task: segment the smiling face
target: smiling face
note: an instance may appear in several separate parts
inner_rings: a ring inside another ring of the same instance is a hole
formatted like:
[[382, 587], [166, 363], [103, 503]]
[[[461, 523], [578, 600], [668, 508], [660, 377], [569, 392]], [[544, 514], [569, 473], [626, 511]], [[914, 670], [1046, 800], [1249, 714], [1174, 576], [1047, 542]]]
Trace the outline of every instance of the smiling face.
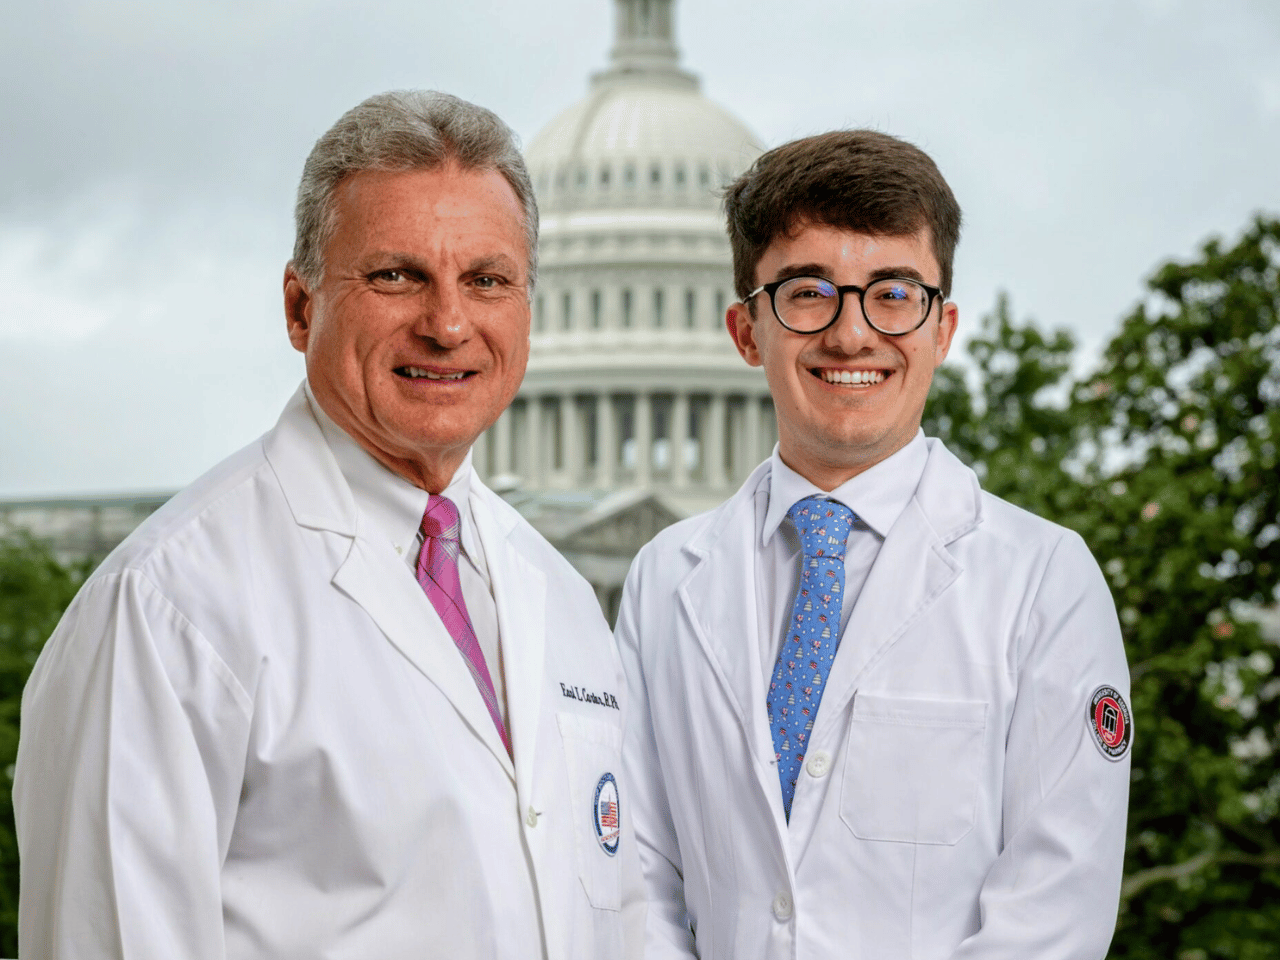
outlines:
[[[730, 306], [725, 321], [743, 358], [752, 366], [763, 366], [775, 404], [781, 457], [787, 465], [825, 490], [831, 490], [905, 446], [917, 432], [933, 374], [948, 352], [959, 316], [955, 304], [935, 302], [924, 325], [901, 338], [881, 335], [867, 325], [853, 293], [847, 295], [837, 322], [821, 333], [806, 335], [790, 332], [776, 320], [766, 293], [754, 297], [755, 318], [742, 302]], [[819, 275], [842, 285], [864, 285], [881, 277], [898, 276], [938, 286], [940, 270], [926, 228], [907, 236], [879, 237], [819, 224], [801, 224], [772, 243], [756, 267], [756, 285], [792, 276]]]
[[362, 171], [345, 180], [334, 193], [335, 226], [323, 249], [323, 278], [311, 289], [291, 267], [285, 273], [285, 305], [291, 343], [305, 355], [308, 380], [318, 403], [331, 418], [386, 467], [432, 493], [443, 491], [475, 439], [507, 408], [523, 379], [529, 351], [528, 259], [520, 205], [511, 187], [497, 171], [464, 170], [453, 162], [432, 170]]

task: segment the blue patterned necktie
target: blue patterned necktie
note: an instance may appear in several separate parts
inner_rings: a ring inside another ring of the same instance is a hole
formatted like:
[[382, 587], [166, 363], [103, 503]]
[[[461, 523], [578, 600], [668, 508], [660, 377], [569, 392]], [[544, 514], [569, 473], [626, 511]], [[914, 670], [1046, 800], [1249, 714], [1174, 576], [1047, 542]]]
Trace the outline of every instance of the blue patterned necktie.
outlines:
[[845, 580], [844, 560], [848, 535], [856, 518], [848, 506], [816, 496], [799, 500], [788, 512], [802, 543], [801, 577], [782, 647], [768, 693], [767, 701], [785, 812], [788, 822], [796, 785], [823, 692], [839, 642], [842, 603]]

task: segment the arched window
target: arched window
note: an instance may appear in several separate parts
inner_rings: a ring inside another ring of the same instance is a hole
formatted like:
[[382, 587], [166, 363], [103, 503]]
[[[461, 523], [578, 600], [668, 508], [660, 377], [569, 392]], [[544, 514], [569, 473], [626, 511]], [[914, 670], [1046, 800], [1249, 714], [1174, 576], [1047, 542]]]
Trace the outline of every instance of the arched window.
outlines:
[[660, 328], [665, 325], [665, 320], [664, 311], [665, 303], [664, 290], [661, 288], [655, 288], [653, 292], [653, 326]]
[[628, 287], [621, 291], [622, 323], [623, 328], [628, 328], [632, 326], [632, 292]]
[[591, 310], [591, 325], [593, 329], [599, 329], [602, 324], [602, 295], [600, 289], [593, 289], [590, 296]]
[[696, 295], [694, 290], [690, 288], [685, 290], [685, 306], [684, 317], [686, 329], [695, 327], [696, 307]]

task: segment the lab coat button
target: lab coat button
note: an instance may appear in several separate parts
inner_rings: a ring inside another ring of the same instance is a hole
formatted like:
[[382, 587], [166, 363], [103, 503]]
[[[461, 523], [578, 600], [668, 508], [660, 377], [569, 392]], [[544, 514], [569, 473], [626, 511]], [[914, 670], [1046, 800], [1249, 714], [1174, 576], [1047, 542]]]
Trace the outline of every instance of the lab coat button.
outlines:
[[785, 892], [779, 892], [773, 901], [772, 908], [774, 916], [778, 921], [783, 922], [790, 920], [793, 913], [793, 904], [789, 895]]
[[806, 769], [810, 776], [817, 778], [823, 777], [830, 771], [830, 756], [826, 751], [818, 750], [809, 755], [806, 761]]
[[533, 828], [537, 826], [538, 820], [538, 813], [534, 810], [532, 806], [529, 806], [527, 812], [525, 820], [528, 827]]

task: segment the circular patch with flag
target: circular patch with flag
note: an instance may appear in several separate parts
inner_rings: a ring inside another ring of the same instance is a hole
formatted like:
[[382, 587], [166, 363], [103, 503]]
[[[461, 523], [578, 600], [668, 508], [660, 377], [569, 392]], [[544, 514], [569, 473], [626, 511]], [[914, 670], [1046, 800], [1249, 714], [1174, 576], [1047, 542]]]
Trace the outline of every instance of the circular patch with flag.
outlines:
[[1095, 742], [1105, 757], [1111, 760], [1121, 760], [1127, 753], [1132, 739], [1132, 720], [1129, 708], [1121, 694], [1112, 686], [1102, 685], [1094, 691], [1089, 704], [1086, 720]]
[[616, 779], [612, 773], [605, 772], [596, 785], [593, 809], [594, 828], [601, 847], [610, 857], [616, 855], [620, 840], [619, 795]]

